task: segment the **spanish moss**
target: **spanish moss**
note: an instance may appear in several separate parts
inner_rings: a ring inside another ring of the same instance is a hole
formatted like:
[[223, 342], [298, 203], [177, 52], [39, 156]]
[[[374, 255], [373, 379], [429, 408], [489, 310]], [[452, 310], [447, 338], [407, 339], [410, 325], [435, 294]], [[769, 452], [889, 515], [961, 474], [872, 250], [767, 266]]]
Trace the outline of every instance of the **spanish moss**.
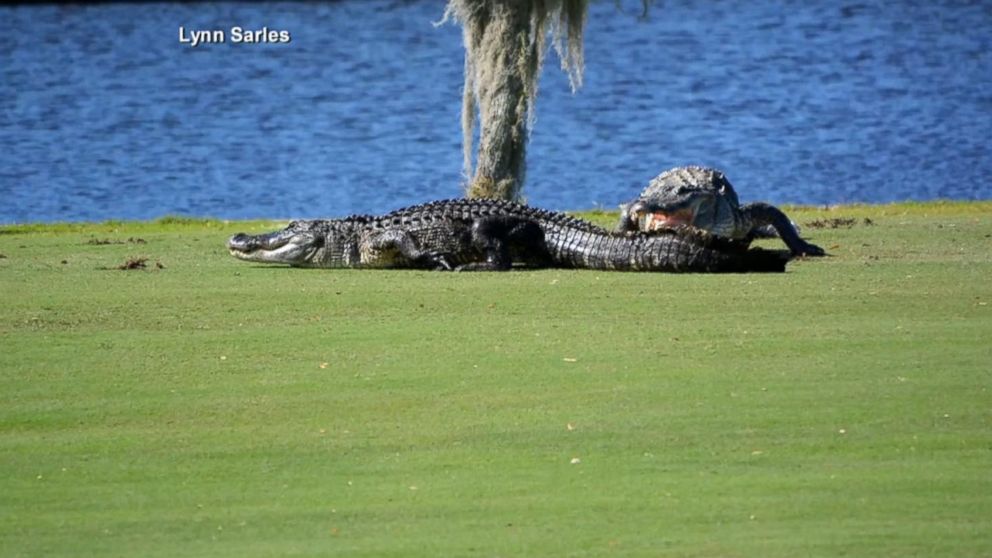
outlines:
[[[549, 41], [557, 52], [563, 69], [568, 75], [573, 92], [581, 86], [583, 70], [583, 31], [589, 0], [450, 0], [443, 21], [453, 18], [462, 25], [466, 53], [462, 116], [464, 169], [467, 196], [519, 200], [526, 169], [525, 156], [527, 136], [533, 122], [538, 79]], [[479, 125], [478, 155], [473, 169], [473, 139], [477, 118]]]

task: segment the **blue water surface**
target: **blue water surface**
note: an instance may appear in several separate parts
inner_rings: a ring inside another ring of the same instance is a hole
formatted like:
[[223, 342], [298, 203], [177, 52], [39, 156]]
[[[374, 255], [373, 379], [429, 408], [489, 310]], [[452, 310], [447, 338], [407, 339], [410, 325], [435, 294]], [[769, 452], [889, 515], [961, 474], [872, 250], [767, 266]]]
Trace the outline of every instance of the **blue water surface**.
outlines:
[[[239, 218], [325, 217], [383, 211], [436, 198], [459, 196], [462, 182], [460, 112], [463, 60], [460, 27], [451, 24], [435, 27], [445, 8], [441, 1], [354, 0], [325, 3], [252, 2], [0, 6], [6, 29], [0, 36], [0, 223], [152, 218], [167, 214]], [[526, 197], [530, 203], [555, 210], [610, 206], [635, 195], [651, 177], [671, 166], [694, 163], [723, 168], [743, 200], [821, 204], [910, 200], [992, 198], [990, 142], [992, 119], [992, 2], [966, 1], [848, 3], [842, 2], [668, 0], [656, 3], [647, 19], [640, 19], [640, 2], [593, 2], [587, 24], [585, 85], [574, 96], [551, 55], [541, 81], [536, 123], [529, 146]], [[290, 43], [234, 44], [229, 40], [231, 27], [289, 31]], [[226, 30], [228, 42], [191, 47], [180, 41], [179, 30]]]

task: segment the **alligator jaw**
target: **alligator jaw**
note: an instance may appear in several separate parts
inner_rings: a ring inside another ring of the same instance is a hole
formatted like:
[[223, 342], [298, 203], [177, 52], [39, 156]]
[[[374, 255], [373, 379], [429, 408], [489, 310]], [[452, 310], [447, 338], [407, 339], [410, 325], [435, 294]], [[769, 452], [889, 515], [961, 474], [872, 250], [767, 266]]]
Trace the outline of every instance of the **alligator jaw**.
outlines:
[[305, 251], [306, 235], [301, 235], [285, 230], [269, 234], [251, 235], [240, 233], [233, 236], [228, 241], [229, 254], [239, 259], [249, 261], [267, 263], [281, 263], [295, 265], [303, 263], [301, 256]]
[[239, 259], [250, 261], [260, 261], [257, 257], [257, 250], [244, 250], [237, 248], [233, 247], [229, 247], [229, 254]]
[[638, 220], [640, 229], [646, 231], [654, 231], [666, 229], [672, 229], [681, 226], [692, 226], [694, 223], [695, 215], [693, 210], [687, 208], [668, 213], [660, 211], [640, 213]]

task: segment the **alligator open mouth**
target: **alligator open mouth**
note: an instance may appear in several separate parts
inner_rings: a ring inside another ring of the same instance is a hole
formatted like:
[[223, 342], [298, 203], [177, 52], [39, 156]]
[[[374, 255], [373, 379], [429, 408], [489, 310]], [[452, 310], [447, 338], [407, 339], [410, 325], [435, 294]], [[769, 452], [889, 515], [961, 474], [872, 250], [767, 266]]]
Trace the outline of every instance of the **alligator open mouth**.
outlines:
[[660, 211], [650, 212], [644, 212], [639, 215], [639, 229], [647, 231], [652, 231], [676, 228], [682, 226], [690, 226], [694, 224], [695, 214], [692, 209], [687, 208], [671, 212], [664, 212]]

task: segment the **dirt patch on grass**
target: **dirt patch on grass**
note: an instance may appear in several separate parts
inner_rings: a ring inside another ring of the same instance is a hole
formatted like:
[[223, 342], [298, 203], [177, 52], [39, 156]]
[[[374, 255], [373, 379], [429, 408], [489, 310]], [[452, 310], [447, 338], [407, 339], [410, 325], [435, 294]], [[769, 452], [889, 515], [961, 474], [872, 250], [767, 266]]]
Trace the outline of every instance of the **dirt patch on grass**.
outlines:
[[809, 222], [803, 224], [803, 226], [814, 229], [827, 229], [850, 228], [860, 224], [864, 226], [873, 226], [874, 223], [869, 217], [859, 221], [853, 218], [831, 218], [829, 219], [819, 219]]
[[133, 258], [126, 261], [117, 268], [120, 270], [126, 270], [145, 269], [147, 265], [148, 258]]
[[90, 245], [112, 245], [135, 244], [145, 244], [148, 242], [142, 238], [129, 237], [126, 241], [122, 240], [113, 240], [105, 238], [104, 239], [92, 238], [88, 240], [85, 244]]
[[[150, 268], [149, 258], [145, 257], [137, 257], [133, 258], [129, 258], [123, 263], [113, 268], [107, 267], [99, 267], [98, 270], [121, 270], [125, 271], [134, 270], [144, 270]], [[161, 270], [166, 268], [160, 261], [154, 261], [154, 269]]]

